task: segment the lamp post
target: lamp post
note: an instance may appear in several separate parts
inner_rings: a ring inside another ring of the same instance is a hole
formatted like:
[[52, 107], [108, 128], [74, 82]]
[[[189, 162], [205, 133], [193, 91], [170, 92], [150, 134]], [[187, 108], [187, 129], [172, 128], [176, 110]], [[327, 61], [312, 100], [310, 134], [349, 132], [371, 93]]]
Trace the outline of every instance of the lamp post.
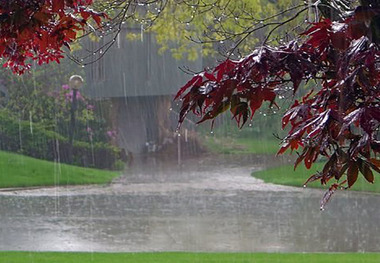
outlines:
[[78, 75], [72, 75], [69, 80], [69, 85], [72, 91], [72, 101], [70, 113], [70, 124], [68, 132], [69, 132], [69, 139], [68, 160], [71, 165], [73, 162], [73, 143], [74, 139], [75, 123], [75, 115], [77, 108], [77, 93], [79, 89], [83, 84], [83, 82], [84, 82], [82, 77]]

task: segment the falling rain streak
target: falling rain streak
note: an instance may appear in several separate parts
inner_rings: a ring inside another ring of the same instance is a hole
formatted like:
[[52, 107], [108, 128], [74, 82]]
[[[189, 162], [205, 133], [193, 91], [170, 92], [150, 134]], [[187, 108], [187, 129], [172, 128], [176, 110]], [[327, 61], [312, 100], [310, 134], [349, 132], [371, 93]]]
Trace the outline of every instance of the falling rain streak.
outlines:
[[[211, 70], [219, 60], [225, 61], [226, 55], [234, 63], [236, 76], [243, 73], [235, 66], [244, 61], [244, 54], [253, 50], [243, 40], [259, 43], [273, 43], [263, 39], [268, 20], [247, 14], [256, 8], [248, 1], [243, 13], [236, 13], [239, 8], [224, 11], [219, 0], [203, 6], [215, 11], [212, 17], [203, 16], [204, 10], [193, 1], [185, 1], [186, 6], [163, 4], [170, 1], [133, 1], [133, 11], [115, 1], [107, 12], [120, 14], [118, 23], [106, 22], [85, 30], [78, 43], [72, 45], [69, 59], [62, 59], [60, 64], [38, 65], [38, 61], [34, 62], [29, 76], [15, 76], [2, 69], [0, 76], [0, 154], [5, 158], [0, 160], [0, 178], [5, 181], [17, 178], [11, 185], [2, 184], [0, 191], [0, 251], [158, 252], [165, 251], [221, 252], [380, 252], [380, 194], [370, 192], [345, 191], [337, 187], [329, 192], [304, 184], [311, 172], [318, 177], [319, 168], [302, 175], [305, 181], [283, 182], [288, 175], [280, 172], [270, 175], [282, 182], [258, 179], [257, 172], [293, 167], [297, 155], [275, 156], [286, 133], [281, 126], [299, 121], [297, 113], [308, 115], [301, 110], [292, 115], [293, 119], [284, 121], [281, 116], [295, 101], [294, 86], [289, 84], [288, 75], [298, 77], [297, 72], [279, 73], [276, 79], [268, 74], [257, 84], [249, 63], [240, 65], [247, 73], [246, 91], [259, 90], [251, 101], [240, 89], [229, 93], [228, 70], [220, 74]], [[273, 61], [272, 54], [291, 52], [265, 48], [253, 54], [247, 62], [257, 65], [265, 54]], [[368, 163], [361, 166], [350, 164], [350, 173], [355, 177], [362, 170], [368, 182], [375, 180]], [[291, 8], [291, 15], [300, 8], [307, 10], [308, 19], [299, 18], [301, 23], [317, 19], [316, 15], [302, 4]], [[305, 93], [311, 76], [304, 76], [297, 85], [299, 93]], [[187, 15], [168, 16], [165, 8], [184, 9]], [[186, 83], [190, 83], [177, 100], [173, 100], [176, 93]], [[239, 31], [235, 33], [226, 31], [221, 35], [225, 25]], [[195, 27], [199, 24], [206, 24], [211, 33]], [[213, 92], [221, 86], [226, 93], [221, 96]], [[326, 205], [320, 197], [329, 199], [335, 191], [334, 198]], [[241, 98], [238, 102], [228, 99], [238, 94]], [[274, 34], [276, 44], [285, 40]], [[165, 16], [166, 22], [159, 24], [159, 16]], [[236, 128], [241, 122], [247, 123], [243, 129]], [[253, 119], [242, 110], [256, 114]], [[253, 25], [261, 30], [247, 31]], [[29, 167], [31, 161], [42, 161]], [[272, 82], [282, 82], [274, 88]], [[220, 114], [230, 111], [233, 116]], [[276, 18], [290, 14], [280, 13]], [[232, 39], [243, 45], [238, 47]], [[266, 75], [269, 70], [260, 68]], [[95, 20], [97, 13], [90, 13]]]

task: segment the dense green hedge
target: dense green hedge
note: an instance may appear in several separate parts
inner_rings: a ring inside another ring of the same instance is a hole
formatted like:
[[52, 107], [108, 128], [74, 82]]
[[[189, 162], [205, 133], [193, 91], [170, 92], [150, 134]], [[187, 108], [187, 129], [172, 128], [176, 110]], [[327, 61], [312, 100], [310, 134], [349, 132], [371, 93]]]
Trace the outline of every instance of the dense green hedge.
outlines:
[[[0, 150], [10, 151], [41, 159], [59, 161], [63, 163], [68, 163], [69, 158], [68, 154], [69, 150], [69, 146], [68, 139], [53, 131], [49, 131], [37, 124], [30, 124], [29, 122], [16, 120], [9, 115], [6, 111], [0, 111]], [[125, 161], [125, 157], [119, 149], [106, 143], [94, 143], [92, 146], [89, 142], [75, 141], [73, 146], [74, 164], [86, 167], [92, 167], [104, 169], [115, 169], [120, 168], [120, 163], [122, 159]]]

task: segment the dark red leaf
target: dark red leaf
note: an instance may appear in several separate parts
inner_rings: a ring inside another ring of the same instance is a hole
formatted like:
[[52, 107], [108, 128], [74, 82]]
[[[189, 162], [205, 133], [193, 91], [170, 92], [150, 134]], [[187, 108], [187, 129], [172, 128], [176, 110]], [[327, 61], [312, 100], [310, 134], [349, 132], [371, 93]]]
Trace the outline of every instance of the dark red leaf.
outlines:
[[196, 75], [183, 86], [177, 93], [174, 99], [175, 100], [179, 98], [179, 97], [183, 95], [183, 93], [187, 91], [187, 90], [195, 85], [199, 86], [200, 85], [202, 81], [202, 77], [200, 75]]
[[350, 43], [347, 37], [347, 34], [343, 32], [336, 32], [338, 33], [331, 34], [331, 40], [333, 47], [339, 50], [344, 50], [348, 48]]
[[315, 147], [310, 147], [307, 152], [305, 156], [304, 163], [306, 168], [309, 169], [310, 169], [312, 165], [316, 160], [319, 154], [318, 149]]
[[65, 4], [64, 2], [66, 1], [62, 0], [52, 0], [52, 11], [55, 12], [62, 12], [64, 9]]
[[99, 15], [92, 15], [92, 17], [96, 23], [97, 25], [97, 26], [101, 28], [102, 27], [101, 23], [102, 19], [101, 18]]
[[368, 164], [365, 163], [365, 162], [360, 159], [361, 160], [359, 165], [359, 169], [362, 174], [366, 180], [370, 183], [374, 183], [374, 176]]
[[228, 59], [227, 60], [218, 65], [215, 69], [214, 72], [217, 72], [217, 76], [216, 80], [219, 82], [222, 81], [223, 77], [223, 75], [229, 72], [235, 68], [235, 63]]
[[352, 185], [354, 185], [358, 177], [358, 173], [359, 169], [357, 163], [355, 162], [350, 162], [347, 172], [347, 177], [348, 185], [349, 189]]
[[343, 165], [339, 172], [335, 175], [336, 180], [340, 180], [340, 179], [346, 171], [348, 169], [349, 165], [349, 163], [345, 163], [347, 164]]
[[380, 160], [374, 158], [370, 158], [370, 160], [369, 164], [372, 168], [373, 169], [379, 173], [380, 173]]
[[298, 89], [298, 88], [302, 81], [304, 76], [302, 70], [299, 69], [299, 66], [298, 66], [294, 64], [290, 68], [290, 72], [289, 72], [291, 79], [293, 83], [293, 93], [295, 93]]
[[308, 138], [316, 137], [315, 136], [323, 130], [328, 128], [328, 124], [331, 110], [328, 110], [320, 114], [314, 121], [307, 125], [309, 126], [312, 124], [317, 126], [311, 131], [310, 133], [309, 131]]
[[313, 182], [319, 180], [323, 177], [323, 174], [321, 173], [317, 173], [315, 174], [314, 174], [308, 178], [308, 179], [304, 184], [305, 187], [308, 183]]
[[277, 153], [276, 155], [278, 155], [282, 154], [290, 147], [290, 143], [288, 142], [284, 144], [283, 144], [280, 149]]
[[323, 210], [324, 210], [325, 207], [327, 203], [328, 203], [332, 196], [335, 192], [339, 186], [338, 184], [334, 184], [329, 187], [328, 191], [326, 191], [323, 197], [320, 202], [320, 209]]
[[294, 166], [294, 170], [296, 169], [299, 164], [303, 161], [308, 153], [308, 148], [304, 148], [304, 149], [301, 155], [299, 155], [295, 162]]
[[216, 81], [216, 79], [214, 75], [207, 72], [204, 73], [205, 78], [206, 78], [211, 81]]

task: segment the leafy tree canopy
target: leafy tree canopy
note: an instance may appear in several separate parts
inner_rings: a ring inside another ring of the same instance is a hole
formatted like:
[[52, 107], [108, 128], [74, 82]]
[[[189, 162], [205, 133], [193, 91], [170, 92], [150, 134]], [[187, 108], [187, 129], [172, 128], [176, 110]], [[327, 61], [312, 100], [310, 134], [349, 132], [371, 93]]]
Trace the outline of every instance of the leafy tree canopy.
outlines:
[[89, 20], [92, 18], [99, 27], [102, 19], [106, 15], [98, 13], [89, 8], [93, 1], [91, 0], [0, 0], [0, 57], [3, 61], [3, 66], [11, 68], [14, 73], [22, 74], [31, 67], [26, 60], [31, 59], [36, 60], [38, 64], [47, 63], [51, 61], [59, 62], [63, 55], [63, 46], [68, 47], [76, 38], [79, 31], [85, 31]]
[[[321, 201], [321, 209], [336, 190], [341, 187], [349, 188], [354, 185], [360, 172], [370, 184], [374, 182], [374, 172], [380, 172], [380, 163], [378, 156], [380, 149], [379, 133], [380, 111], [380, 67], [379, 63], [380, 53], [379, 47], [380, 35], [380, 7], [378, 1], [364, 1], [350, 10], [348, 1], [329, 1], [330, 5], [319, 1], [311, 6], [320, 15], [299, 37], [276, 46], [272, 46], [266, 41], [252, 53], [239, 60], [227, 59], [211, 70], [207, 70], [196, 75], [184, 86], [179, 91], [176, 98], [181, 100], [180, 124], [190, 112], [200, 116], [199, 123], [214, 119], [228, 109], [241, 127], [268, 101], [270, 107], [276, 107], [280, 96], [289, 89], [294, 95], [303, 83], [309, 83], [313, 88], [299, 100], [295, 99], [293, 104], [282, 117], [282, 127], [291, 126], [278, 154], [282, 154], [289, 149], [298, 153], [295, 168], [302, 162], [308, 169], [321, 157], [326, 157], [326, 162], [323, 170], [311, 176], [304, 184], [319, 179], [323, 185], [331, 180], [335, 181]], [[331, 10], [320, 9], [318, 4]]]

